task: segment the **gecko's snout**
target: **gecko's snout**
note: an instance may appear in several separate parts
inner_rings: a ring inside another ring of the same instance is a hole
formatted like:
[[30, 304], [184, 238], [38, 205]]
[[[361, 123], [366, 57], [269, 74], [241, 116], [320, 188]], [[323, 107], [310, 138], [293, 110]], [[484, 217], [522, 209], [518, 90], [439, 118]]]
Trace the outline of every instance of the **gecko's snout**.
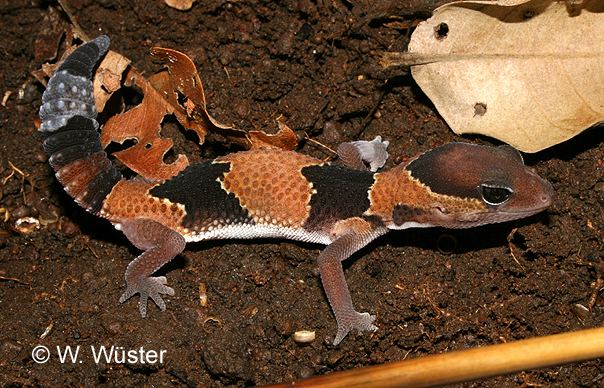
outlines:
[[526, 182], [531, 182], [528, 187], [528, 191], [532, 192], [533, 202], [535, 207], [541, 209], [545, 209], [549, 207], [552, 203], [555, 196], [555, 192], [553, 187], [549, 181], [541, 177], [537, 173], [534, 168], [527, 167], [526, 169], [528, 176]]
[[544, 179], [542, 179], [544, 186], [544, 192], [539, 196], [539, 200], [542, 202], [544, 207], [549, 207], [551, 204], [555, 196], [555, 192], [550, 182]]

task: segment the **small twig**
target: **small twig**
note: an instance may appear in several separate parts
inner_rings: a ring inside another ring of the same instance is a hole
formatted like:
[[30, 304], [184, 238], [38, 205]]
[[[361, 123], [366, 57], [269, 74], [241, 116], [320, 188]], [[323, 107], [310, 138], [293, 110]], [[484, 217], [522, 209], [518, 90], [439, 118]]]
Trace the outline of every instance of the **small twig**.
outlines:
[[524, 266], [520, 263], [515, 254], [516, 250], [517, 249], [515, 245], [512, 241], [517, 231], [517, 228], [513, 228], [512, 230], [507, 237], [508, 246], [510, 250], [510, 253], [514, 261], [524, 270]]
[[15, 166], [11, 161], [7, 161], [11, 168], [11, 172], [8, 176], [3, 179], [2, 184], [5, 185], [16, 173], [21, 176], [21, 184], [20, 193], [22, 194], [24, 203], [27, 205], [27, 199], [25, 193], [24, 184], [26, 180], [31, 186], [31, 192], [35, 191], [34, 190], [34, 182], [29, 179], [29, 175], [24, 172], [20, 169]]
[[41, 334], [39, 338], [42, 339], [46, 338], [50, 333], [54, 326], [54, 324], [53, 322], [49, 322], [51, 323], [46, 327], [44, 332]]
[[226, 66], [223, 66], [223, 70], [225, 73], [229, 82], [232, 86], [232, 81], [230, 75], [230, 74]]
[[424, 287], [422, 287], [422, 291], [424, 296], [425, 297], [432, 308], [437, 314], [439, 316], [448, 316], [451, 315], [447, 313], [438, 307], [431, 297], [429, 291]]
[[90, 39], [89, 37], [79, 25], [70, 7], [65, 0], [57, 0], [59, 4], [67, 16], [69, 20], [72, 25], [75, 32], [83, 41], [89, 41]]
[[29, 283], [27, 283], [19, 279], [10, 277], [0, 276], [0, 281], [11, 281], [20, 284], [31, 286], [31, 284]]
[[305, 131], [304, 135], [304, 139], [327, 150], [334, 155], [329, 157], [324, 161], [327, 161], [333, 159], [337, 154], [337, 152], [328, 146], [320, 142], [309, 137], [307, 133]]
[[596, 303], [600, 293], [604, 288], [604, 274], [602, 273], [604, 269], [604, 264], [595, 264], [597, 274], [598, 276], [592, 288], [592, 293], [588, 302], [587, 307], [589, 311], [593, 311], [592, 310]]
[[97, 254], [92, 248], [89, 244], [86, 244], [87, 247], [93, 255], [97, 260], [100, 260], [100, 258]]
[[5, 185], [6, 185], [7, 182], [15, 175], [15, 171], [13, 170], [11, 170], [10, 174], [3, 179], [2, 184]]
[[12, 170], [17, 172], [18, 174], [22, 176], [22, 179], [26, 179], [24, 178], [28, 175], [23, 172], [23, 171], [18, 168], [10, 161], [8, 161], [9, 164]]

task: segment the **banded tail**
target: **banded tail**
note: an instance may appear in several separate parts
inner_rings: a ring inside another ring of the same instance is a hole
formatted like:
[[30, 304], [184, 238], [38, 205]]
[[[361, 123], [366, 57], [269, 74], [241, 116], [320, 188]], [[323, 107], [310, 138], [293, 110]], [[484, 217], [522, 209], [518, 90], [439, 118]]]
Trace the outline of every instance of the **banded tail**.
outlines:
[[97, 64], [107, 51], [109, 46], [109, 38], [103, 35], [78, 47], [63, 63], [49, 80], [48, 85], [42, 97], [42, 105], [39, 112], [41, 123], [39, 130], [45, 135], [44, 148], [49, 157], [49, 163], [56, 173], [56, 177], [71, 197], [81, 206], [92, 213], [98, 214], [102, 207], [104, 200], [118, 181], [122, 178], [120, 173], [111, 162], [102, 148], [98, 131], [99, 125], [96, 120], [97, 114], [93, 92], [92, 78]]

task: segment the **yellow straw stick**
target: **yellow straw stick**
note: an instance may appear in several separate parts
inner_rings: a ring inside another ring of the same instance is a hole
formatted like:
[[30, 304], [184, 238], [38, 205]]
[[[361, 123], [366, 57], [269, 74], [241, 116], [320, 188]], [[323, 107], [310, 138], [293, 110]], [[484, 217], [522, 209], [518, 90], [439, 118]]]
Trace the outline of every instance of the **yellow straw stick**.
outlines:
[[276, 385], [275, 387], [421, 387], [466, 381], [531, 369], [546, 367], [596, 358], [604, 356], [604, 328], [592, 329], [535, 338], [465, 350], [423, 357], [376, 366], [355, 369], [302, 380], [287, 384]]

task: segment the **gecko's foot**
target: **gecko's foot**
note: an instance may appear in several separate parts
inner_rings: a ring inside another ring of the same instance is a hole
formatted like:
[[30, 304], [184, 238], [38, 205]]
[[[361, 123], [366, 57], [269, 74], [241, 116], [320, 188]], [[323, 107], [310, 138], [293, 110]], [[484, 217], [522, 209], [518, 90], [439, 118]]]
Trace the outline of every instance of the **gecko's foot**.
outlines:
[[367, 331], [375, 332], [378, 328], [373, 323], [376, 317], [366, 312], [364, 313], [359, 313], [353, 310], [352, 314], [342, 317], [342, 319], [338, 320], [338, 328], [336, 336], [333, 342], [334, 346], [338, 345], [345, 337], [351, 330], [355, 329], [360, 332]]
[[174, 295], [174, 290], [166, 285], [168, 279], [164, 276], [158, 277], [147, 277], [134, 281], [127, 282], [127, 287], [125, 291], [119, 299], [120, 304], [124, 302], [134, 295], [140, 293], [139, 308], [140, 313], [143, 318], [146, 316], [148, 298], [151, 298], [156, 305], [163, 311], [167, 308], [160, 294]]
[[382, 141], [380, 136], [376, 136], [375, 140], [369, 141], [356, 141], [343, 143], [337, 148], [337, 153], [343, 163], [351, 168], [361, 170], [368, 170], [375, 172], [384, 165], [389, 156], [387, 150], [389, 143], [388, 141]]

